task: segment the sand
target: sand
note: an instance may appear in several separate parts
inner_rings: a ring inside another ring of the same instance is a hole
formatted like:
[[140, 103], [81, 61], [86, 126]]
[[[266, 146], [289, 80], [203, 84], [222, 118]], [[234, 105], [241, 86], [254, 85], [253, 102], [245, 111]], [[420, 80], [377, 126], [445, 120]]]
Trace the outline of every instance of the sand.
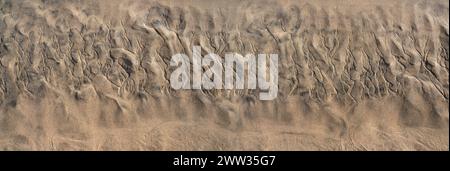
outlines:
[[[164, 0], [160, 1], [102, 0], [59, 1], [55, 0], [0, 0], [0, 150], [449, 150], [449, 2], [445, 0], [319, 0], [315, 1], [293, 0]], [[278, 97], [271, 101], [258, 100], [258, 90], [175, 90], [170, 87], [169, 78], [173, 68], [168, 65], [173, 54], [182, 53], [192, 56], [192, 46], [201, 46], [202, 54], [215, 53], [223, 57], [225, 53], [275, 53], [279, 55], [279, 84]]]

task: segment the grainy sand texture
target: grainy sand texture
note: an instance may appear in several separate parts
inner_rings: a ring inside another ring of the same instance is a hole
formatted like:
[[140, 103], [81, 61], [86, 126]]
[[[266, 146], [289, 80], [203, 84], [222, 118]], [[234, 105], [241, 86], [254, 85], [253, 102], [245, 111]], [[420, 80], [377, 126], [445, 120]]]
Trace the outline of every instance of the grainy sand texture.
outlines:
[[[135, 0], [0, 0], [0, 150], [449, 150], [449, 4], [448, 0], [269, 0]], [[254, 54], [278, 54], [279, 62], [278, 96], [273, 100], [265, 101], [258, 99], [258, 89], [206, 90], [174, 90], [169, 79], [174, 67], [170, 66], [171, 57], [179, 52], [191, 57], [193, 46], [200, 46], [202, 55], [214, 53], [222, 57], [227, 53]]]

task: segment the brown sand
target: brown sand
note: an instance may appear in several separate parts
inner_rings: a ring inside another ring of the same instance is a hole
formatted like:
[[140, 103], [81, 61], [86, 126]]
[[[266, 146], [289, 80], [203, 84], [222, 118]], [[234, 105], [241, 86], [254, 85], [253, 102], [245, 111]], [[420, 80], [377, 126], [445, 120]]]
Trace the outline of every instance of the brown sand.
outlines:
[[[94, 0], [69, 1], [47, 0], [0, 0], [0, 150], [449, 150], [449, 2], [445, 0], [319, 0], [315, 1], [231, 0], [166, 0], [162, 1]], [[259, 101], [256, 91], [244, 90], [182, 90], [174, 90], [169, 86], [170, 68], [168, 64], [173, 53], [184, 53], [191, 55], [193, 45], [200, 45], [204, 54], [212, 52], [222, 55], [227, 52], [250, 53], [279, 53], [279, 97], [272, 101]]]

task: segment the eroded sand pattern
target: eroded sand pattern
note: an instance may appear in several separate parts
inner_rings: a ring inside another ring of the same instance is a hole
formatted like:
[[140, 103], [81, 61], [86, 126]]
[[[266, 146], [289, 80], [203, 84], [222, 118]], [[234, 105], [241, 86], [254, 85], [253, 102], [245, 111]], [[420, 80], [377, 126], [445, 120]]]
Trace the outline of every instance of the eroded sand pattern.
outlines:
[[[319, 0], [315, 1], [289, 0], [184, 0], [174, 1], [84, 0], [78, 1], [38, 0], [0, 0], [0, 150], [449, 150], [449, 2], [445, 0], [383, 0], [379, 1], [359, 0]], [[192, 57], [192, 47], [201, 46], [202, 54], [215, 53], [223, 57], [225, 53], [234, 52], [243, 54], [274, 53], [279, 54], [279, 84], [278, 97], [271, 101], [258, 100], [258, 90], [175, 90], [170, 87], [169, 78], [173, 67], [168, 66], [172, 55], [182, 52]]]

